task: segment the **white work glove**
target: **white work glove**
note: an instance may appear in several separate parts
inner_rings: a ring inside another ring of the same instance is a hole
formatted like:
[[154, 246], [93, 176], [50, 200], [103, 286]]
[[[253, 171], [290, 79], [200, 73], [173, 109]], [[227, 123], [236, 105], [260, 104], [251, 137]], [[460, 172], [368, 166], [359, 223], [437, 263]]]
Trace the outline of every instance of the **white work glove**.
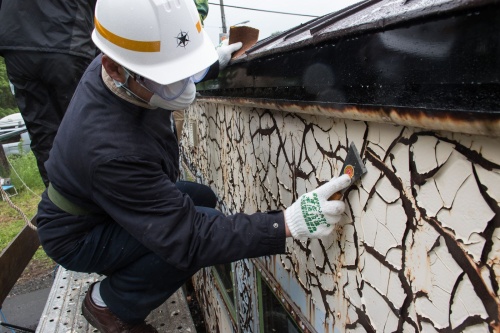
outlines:
[[351, 179], [347, 174], [340, 177], [331, 179], [329, 182], [314, 190], [303, 195], [289, 207], [285, 211], [285, 220], [288, 227], [293, 238], [319, 238], [330, 235], [333, 230], [334, 226], [339, 220], [344, 211], [345, 207], [344, 202], [339, 200], [328, 201], [329, 197], [350, 185]]
[[221, 45], [217, 47], [217, 51], [219, 59], [219, 70], [223, 70], [227, 65], [231, 59], [231, 57], [232, 53], [242, 48], [242, 44], [241, 42], [237, 42], [237, 43], [226, 45], [222, 42]]

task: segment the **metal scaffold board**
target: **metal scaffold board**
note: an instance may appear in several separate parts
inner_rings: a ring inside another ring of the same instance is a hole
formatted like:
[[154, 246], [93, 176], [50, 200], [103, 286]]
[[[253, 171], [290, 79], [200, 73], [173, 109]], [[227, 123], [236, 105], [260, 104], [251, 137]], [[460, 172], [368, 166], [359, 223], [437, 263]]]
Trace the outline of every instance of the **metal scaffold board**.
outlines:
[[[91, 283], [103, 278], [102, 276], [95, 274], [82, 273], [70, 271], [63, 268], [59, 268], [38, 326], [35, 333], [66, 333], [70, 332], [83, 333], [97, 332], [99, 331], [87, 323], [81, 312], [81, 304]], [[146, 321], [154, 326], [160, 333], [167, 332], [186, 332], [195, 333], [196, 331], [183, 291], [180, 289], [163, 304], [149, 315]]]

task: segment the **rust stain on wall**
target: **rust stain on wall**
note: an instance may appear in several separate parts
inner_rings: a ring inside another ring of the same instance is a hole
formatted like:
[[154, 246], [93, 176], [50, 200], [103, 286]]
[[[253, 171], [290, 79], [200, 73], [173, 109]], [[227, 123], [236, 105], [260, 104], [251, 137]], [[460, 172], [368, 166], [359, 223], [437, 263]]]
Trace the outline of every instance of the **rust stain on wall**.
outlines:
[[[499, 137], [463, 134], [450, 131], [425, 130], [406, 125], [345, 119], [334, 116], [341, 112], [294, 113], [261, 108], [200, 102], [186, 112], [186, 128], [190, 121], [198, 123], [196, 151], [189, 144], [188, 131], [184, 131], [182, 147], [184, 161], [199, 180], [211, 186], [218, 195], [220, 208], [226, 213], [262, 211], [287, 207], [302, 194], [313, 189], [339, 173], [350, 142], [354, 142], [365, 161], [369, 172], [346, 195], [347, 211], [332, 236], [321, 240], [287, 241], [287, 254], [258, 262], [273, 277], [283, 272], [292, 283], [281, 285], [277, 278], [278, 289], [300, 312], [296, 317], [305, 318], [312, 331], [325, 332], [349, 331], [370, 332], [487, 332], [500, 330], [499, 302], [500, 290], [500, 155], [498, 151]], [[238, 275], [238, 325], [243, 332], [258, 331], [258, 319], [254, 319], [256, 305], [254, 265], [242, 260], [235, 265]], [[196, 277], [209, 320], [221, 317], [221, 308], [215, 300], [213, 281], [208, 270], [202, 270]], [[214, 321], [209, 327], [218, 327]]]
[[459, 112], [455, 110], [430, 110], [421, 108], [385, 107], [343, 105], [335, 105], [331, 103], [305, 102], [294, 101], [294, 102], [262, 98], [257, 99], [247, 98], [213, 97], [204, 96], [199, 98], [199, 101], [233, 106], [252, 107], [274, 110], [285, 110], [289, 112], [321, 115], [346, 119], [351, 119], [372, 122], [389, 123], [399, 125], [424, 128], [434, 130], [444, 130], [458, 133], [500, 136], [500, 120], [495, 113]]

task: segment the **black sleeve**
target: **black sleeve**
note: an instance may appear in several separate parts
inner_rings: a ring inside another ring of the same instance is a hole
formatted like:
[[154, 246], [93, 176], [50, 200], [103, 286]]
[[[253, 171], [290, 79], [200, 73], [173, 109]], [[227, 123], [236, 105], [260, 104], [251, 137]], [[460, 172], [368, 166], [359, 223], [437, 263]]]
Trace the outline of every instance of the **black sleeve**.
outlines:
[[197, 212], [190, 198], [180, 192], [163, 171], [159, 164], [136, 157], [129, 156], [109, 161], [99, 166], [93, 174], [94, 199], [111, 217], [141, 243], [176, 267], [185, 270], [230, 262], [245, 258], [284, 253], [285, 249], [285, 229], [283, 213], [273, 214], [257, 213], [249, 215], [245, 214], [238, 214], [230, 216], [221, 216], [210, 218], [206, 215]]

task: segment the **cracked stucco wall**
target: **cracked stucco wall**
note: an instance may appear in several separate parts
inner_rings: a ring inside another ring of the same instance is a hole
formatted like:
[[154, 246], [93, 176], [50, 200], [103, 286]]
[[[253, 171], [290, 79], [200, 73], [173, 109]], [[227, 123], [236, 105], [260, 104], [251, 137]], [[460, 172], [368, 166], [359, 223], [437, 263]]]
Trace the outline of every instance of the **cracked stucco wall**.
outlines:
[[[326, 239], [301, 242], [288, 239], [287, 254], [263, 262], [269, 272], [275, 275], [282, 289], [300, 309], [301, 315], [319, 332], [484, 332], [500, 330], [499, 306], [500, 262], [500, 142], [499, 138], [430, 131], [387, 124], [362, 122], [328, 117], [199, 102], [186, 111], [181, 149], [184, 161], [198, 180], [211, 186], [218, 196], [221, 209], [226, 213], [262, 211], [287, 207], [301, 195], [338, 174], [350, 143], [354, 141], [369, 171], [346, 195], [346, 214], [332, 236]], [[256, 295], [247, 295], [255, 279], [251, 261], [238, 262], [238, 324], [243, 332], [258, 332], [258, 321], [255, 317]], [[221, 308], [220, 302], [208, 302], [215, 297], [213, 283], [205, 270], [196, 276], [207, 307], [215, 328], [221, 319], [215, 315]]]

